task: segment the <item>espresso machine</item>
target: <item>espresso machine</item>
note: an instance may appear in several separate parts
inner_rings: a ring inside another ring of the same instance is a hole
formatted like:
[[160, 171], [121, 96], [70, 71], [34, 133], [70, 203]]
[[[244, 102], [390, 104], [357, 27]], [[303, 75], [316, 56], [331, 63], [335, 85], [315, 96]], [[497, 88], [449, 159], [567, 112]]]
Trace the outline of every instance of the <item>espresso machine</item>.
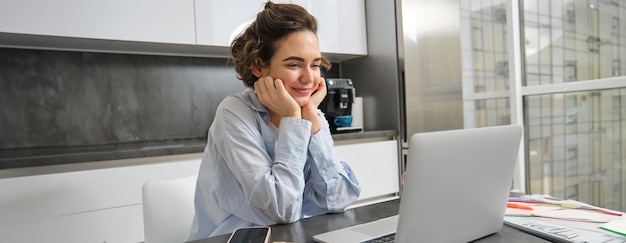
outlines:
[[362, 127], [353, 127], [352, 124], [353, 117], [352, 116], [352, 108], [355, 97], [355, 89], [351, 79], [341, 78], [326, 78], [327, 95], [320, 105], [320, 108], [325, 114], [330, 126], [331, 133], [342, 133], [362, 131]]

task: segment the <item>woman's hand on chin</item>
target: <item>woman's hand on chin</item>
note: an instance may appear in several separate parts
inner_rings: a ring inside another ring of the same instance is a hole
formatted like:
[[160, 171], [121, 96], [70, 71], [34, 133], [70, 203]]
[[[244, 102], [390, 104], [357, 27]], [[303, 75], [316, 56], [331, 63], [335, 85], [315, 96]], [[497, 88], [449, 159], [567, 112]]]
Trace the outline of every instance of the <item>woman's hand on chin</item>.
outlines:
[[270, 76], [266, 76], [258, 79], [254, 84], [255, 91], [260, 102], [270, 111], [270, 116], [276, 121], [272, 121], [276, 126], [282, 117], [291, 117], [302, 118], [301, 109], [297, 103], [286, 90], [281, 79], [274, 79]]
[[317, 110], [319, 106], [324, 99], [327, 93], [325, 81], [322, 77], [319, 83], [318, 88], [312, 95], [309, 101], [306, 105], [302, 107], [302, 118], [308, 120], [312, 122], [311, 134], [316, 134], [321, 128], [321, 123], [318, 115], [317, 114]]

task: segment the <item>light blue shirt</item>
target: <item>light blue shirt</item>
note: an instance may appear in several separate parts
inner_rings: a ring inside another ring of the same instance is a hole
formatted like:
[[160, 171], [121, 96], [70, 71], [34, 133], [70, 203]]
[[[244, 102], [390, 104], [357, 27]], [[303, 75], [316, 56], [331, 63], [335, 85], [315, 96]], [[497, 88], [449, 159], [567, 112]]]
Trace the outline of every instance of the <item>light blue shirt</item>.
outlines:
[[315, 136], [310, 133], [312, 123], [308, 120], [286, 117], [280, 120], [280, 130], [270, 123], [268, 110], [260, 103], [253, 89], [247, 89], [241, 93], [229, 96], [223, 100], [217, 109], [213, 123], [209, 129], [207, 142], [199, 171], [195, 196], [195, 214], [191, 230], [187, 240], [193, 240], [232, 232], [235, 228], [257, 225], [268, 225], [295, 222], [302, 218], [328, 213], [341, 212], [359, 196], [360, 186], [354, 173], [348, 165], [337, 158], [333, 149], [333, 143], [328, 124], [322, 112], [317, 110], [323, 127]]

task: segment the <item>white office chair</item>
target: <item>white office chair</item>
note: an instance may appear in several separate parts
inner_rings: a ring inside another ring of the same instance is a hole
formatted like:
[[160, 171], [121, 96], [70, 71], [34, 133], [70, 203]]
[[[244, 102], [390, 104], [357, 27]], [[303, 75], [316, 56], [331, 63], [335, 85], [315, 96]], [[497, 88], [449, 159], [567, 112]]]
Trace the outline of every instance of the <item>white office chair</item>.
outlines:
[[159, 180], [152, 180], [145, 183], [142, 188], [144, 229], [145, 243], [154, 243], [163, 242], [172, 243], [184, 241], [191, 227], [194, 213], [194, 198], [197, 175], [193, 175], [185, 177], [173, 179]]

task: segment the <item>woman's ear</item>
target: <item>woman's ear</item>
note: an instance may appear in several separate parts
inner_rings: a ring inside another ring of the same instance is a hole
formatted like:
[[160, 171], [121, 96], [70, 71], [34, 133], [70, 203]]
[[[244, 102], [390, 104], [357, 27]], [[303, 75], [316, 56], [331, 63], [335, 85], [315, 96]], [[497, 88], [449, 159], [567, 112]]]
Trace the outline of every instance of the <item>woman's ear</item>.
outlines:
[[253, 67], [252, 70], [253, 75], [257, 77], [257, 78], [261, 78], [262, 77], [262, 73], [261, 69], [257, 67]]
[[259, 57], [258, 56], [255, 60], [255, 63], [252, 69], [252, 73], [258, 78], [264, 77], [262, 69], [265, 67], [265, 62]]

